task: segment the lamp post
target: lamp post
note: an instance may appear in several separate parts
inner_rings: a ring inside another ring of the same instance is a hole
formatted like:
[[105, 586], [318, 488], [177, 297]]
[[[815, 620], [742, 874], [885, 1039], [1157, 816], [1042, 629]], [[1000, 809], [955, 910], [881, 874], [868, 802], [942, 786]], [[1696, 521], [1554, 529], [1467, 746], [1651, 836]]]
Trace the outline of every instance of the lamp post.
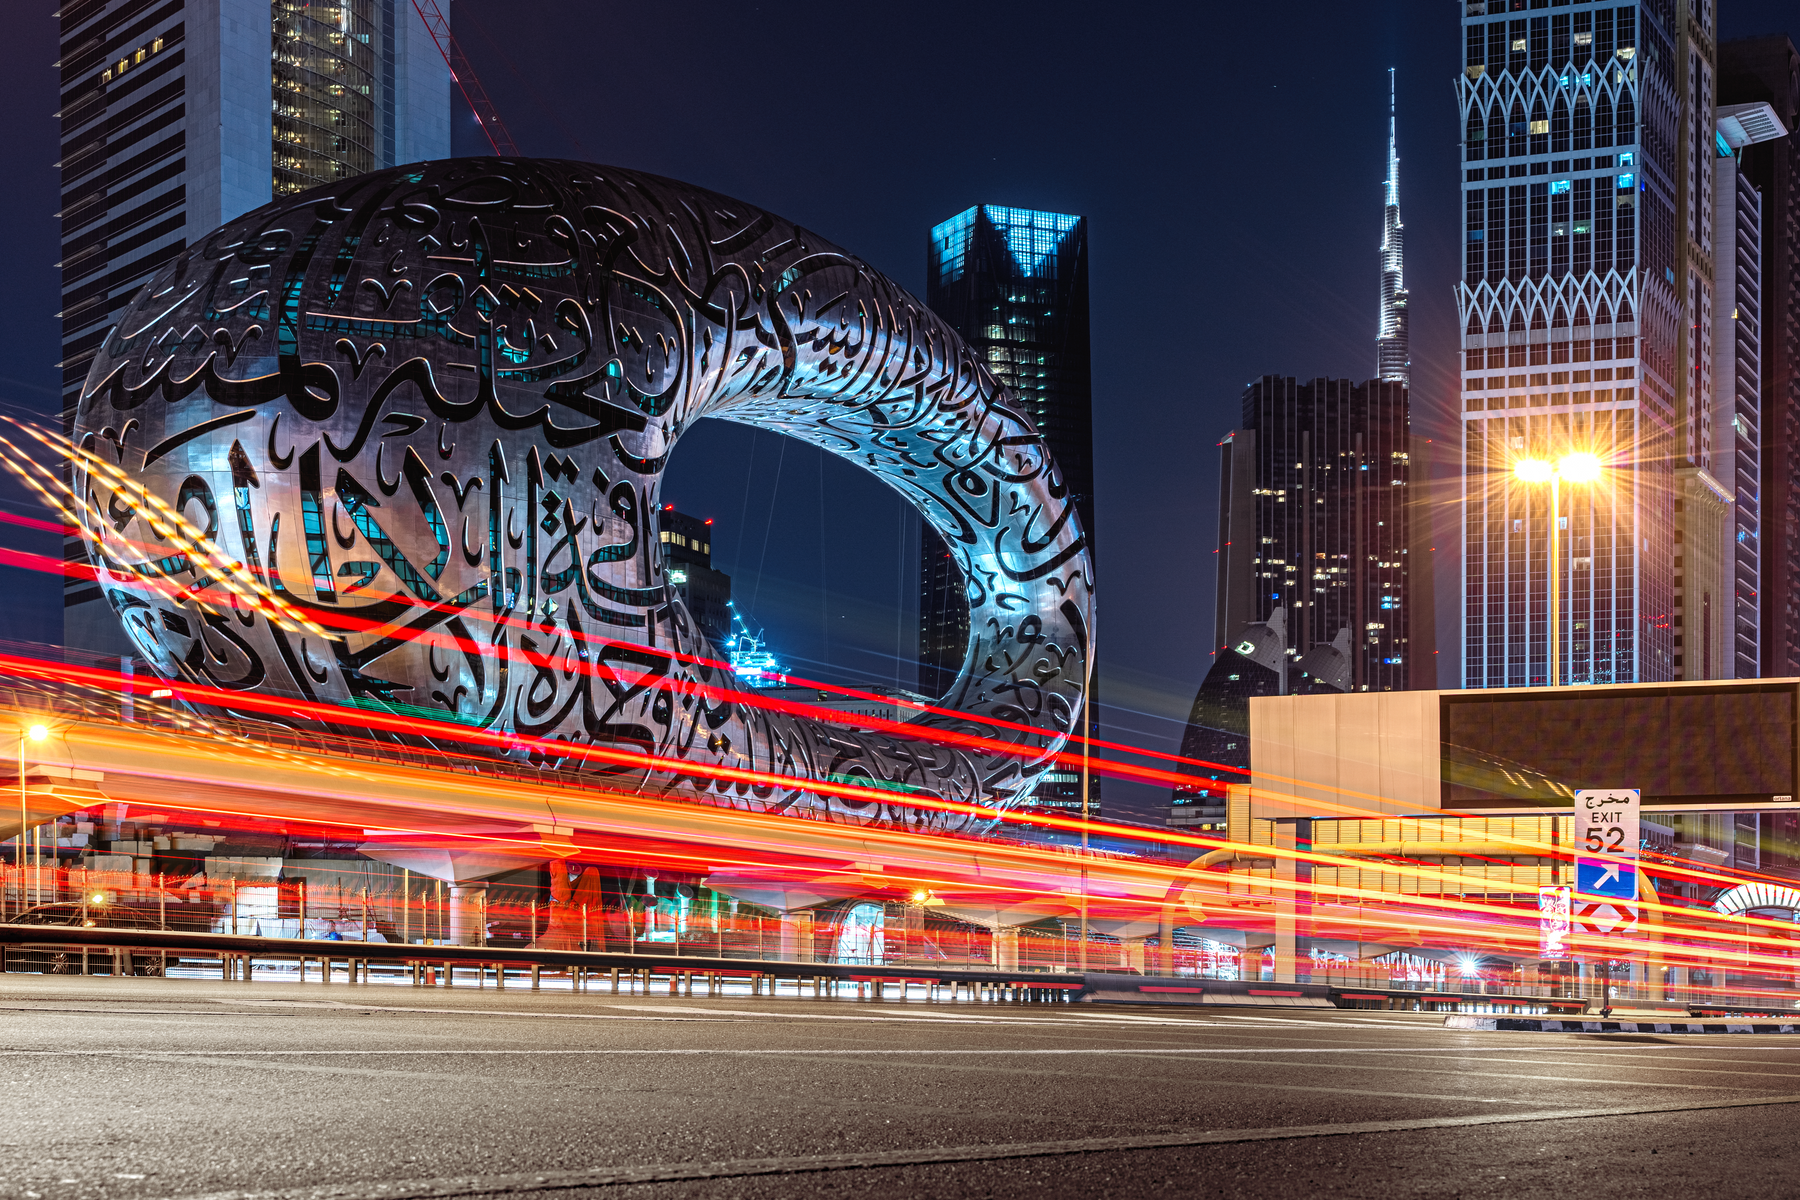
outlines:
[[28, 795], [25, 753], [26, 740], [43, 741], [48, 735], [48, 728], [40, 723], [19, 729], [18, 746], [20, 828], [16, 844], [15, 865], [19, 870], [20, 904], [21, 911], [25, 909], [26, 877], [25, 871], [27, 830], [29, 826], [28, 813]]
[[1515, 461], [1515, 478], [1524, 483], [1548, 483], [1550, 487], [1550, 519], [1548, 545], [1547, 677], [1549, 687], [1560, 685], [1560, 483], [1565, 482], [1577, 484], [1593, 483], [1601, 477], [1602, 469], [1599, 458], [1591, 453], [1570, 453], [1553, 463], [1546, 460], [1526, 458]]

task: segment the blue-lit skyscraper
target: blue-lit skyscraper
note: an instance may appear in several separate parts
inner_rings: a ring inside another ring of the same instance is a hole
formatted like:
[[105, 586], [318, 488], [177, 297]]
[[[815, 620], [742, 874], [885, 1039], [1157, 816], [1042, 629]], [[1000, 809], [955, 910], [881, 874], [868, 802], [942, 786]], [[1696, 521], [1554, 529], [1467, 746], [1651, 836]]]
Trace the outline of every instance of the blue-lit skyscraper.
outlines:
[[1713, 446], [1713, 7], [1656, 0], [1637, 5], [1577, 3], [1556, 7], [1472, 0], [1460, 4], [1465, 51], [1457, 88], [1464, 131], [1464, 276], [1457, 290], [1463, 349], [1464, 491], [1463, 682], [1473, 688], [1546, 682], [1549, 487], [1516, 480], [1515, 461], [1591, 450], [1606, 464], [1602, 482], [1562, 488], [1562, 681], [1599, 683], [1697, 678], [1723, 673], [1727, 656], [1714, 652], [1731, 610], [1722, 541], [1734, 491], [1711, 472]]
[[[928, 245], [926, 303], [982, 355], [999, 380], [1009, 388], [1044, 438], [1071, 493], [1091, 549], [1094, 536], [1092, 383], [1090, 361], [1086, 220], [1078, 215], [979, 204], [932, 228]], [[962, 664], [969, 637], [967, 585], [952, 549], [927, 525], [922, 539], [920, 609], [920, 691], [937, 698], [951, 687]], [[1052, 771], [1038, 787], [1037, 803], [1058, 810], [1080, 809], [1080, 779], [1075, 773]], [[1090, 812], [1098, 813], [1098, 784], [1090, 792]]]
[[[70, 0], [58, 12], [60, 40], [62, 287], [62, 379], [65, 425], [94, 356], [118, 313], [153, 274], [218, 226], [274, 198], [388, 166], [449, 156], [451, 107], [449, 70], [410, 0]], [[101, 654], [131, 654], [117, 621], [91, 579], [72, 578], [65, 587], [64, 643]], [[66, 550], [71, 562], [86, 558], [78, 544]]]

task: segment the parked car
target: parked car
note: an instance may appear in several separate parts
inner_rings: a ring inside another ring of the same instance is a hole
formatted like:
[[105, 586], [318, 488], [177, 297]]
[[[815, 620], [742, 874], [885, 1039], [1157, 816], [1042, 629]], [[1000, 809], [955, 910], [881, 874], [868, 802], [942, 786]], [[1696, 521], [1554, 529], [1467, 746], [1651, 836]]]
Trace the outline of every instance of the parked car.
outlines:
[[[161, 927], [156, 917], [123, 904], [76, 901], [38, 905], [8, 919], [8, 924], [45, 926], [46, 942], [54, 942], [56, 928], [96, 927], [155, 930]], [[53, 974], [76, 974], [82, 972], [82, 947], [76, 946], [32, 945], [5, 948], [4, 970]], [[132, 975], [152, 976], [162, 974], [162, 955], [138, 952], [130, 954]], [[115, 955], [106, 947], [89, 947], [87, 960], [89, 973], [113, 973]]]

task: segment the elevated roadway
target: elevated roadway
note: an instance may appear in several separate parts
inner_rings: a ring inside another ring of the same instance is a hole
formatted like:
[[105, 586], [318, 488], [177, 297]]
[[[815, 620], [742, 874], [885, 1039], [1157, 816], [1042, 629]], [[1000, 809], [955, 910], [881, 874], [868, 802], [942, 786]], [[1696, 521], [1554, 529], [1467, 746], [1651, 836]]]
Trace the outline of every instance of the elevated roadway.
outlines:
[[[703, 804], [635, 790], [635, 780], [528, 771], [512, 764], [369, 745], [359, 754], [344, 740], [278, 742], [88, 718], [59, 721], [52, 739], [30, 750], [32, 821], [109, 800], [152, 811], [176, 811], [224, 823], [282, 822], [343, 828], [378, 852], [382, 844], [455, 846], [484, 851], [496, 862], [574, 858], [584, 862], [653, 865], [699, 873], [758, 870], [850, 882], [853, 892], [908, 893], [919, 889], [989, 904], [1021, 921], [1074, 912], [1084, 887], [1095, 915], [1156, 920], [1191, 876], [1185, 862], [1094, 853], [997, 837], [952, 836], [881, 822], [790, 817], [731, 806], [730, 796]], [[36, 713], [0, 710], [0, 728], [38, 718]]]

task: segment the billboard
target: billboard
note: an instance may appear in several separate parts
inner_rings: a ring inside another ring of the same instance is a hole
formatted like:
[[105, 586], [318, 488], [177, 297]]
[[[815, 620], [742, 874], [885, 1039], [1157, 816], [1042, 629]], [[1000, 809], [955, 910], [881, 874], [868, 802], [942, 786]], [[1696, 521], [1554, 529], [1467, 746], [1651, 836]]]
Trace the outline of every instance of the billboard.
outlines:
[[1571, 932], [1572, 908], [1572, 888], [1566, 885], [1539, 887], [1538, 894], [1540, 937], [1540, 959], [1554, 961], [1568, 958], [1567, 940]]
[[1566, 811], [1577, 791], [1616, 780], [1630, 780], [1641, 792], [1644, 805], [1759, 804], [1792, 800], [1796, 790], [1795, 685], [1791, 682], [1749, 681], [1703, 685], [1538, 689], [1443, 694], [1440, 698], [1441, 803], [1451, 809], [1542, 807]]

